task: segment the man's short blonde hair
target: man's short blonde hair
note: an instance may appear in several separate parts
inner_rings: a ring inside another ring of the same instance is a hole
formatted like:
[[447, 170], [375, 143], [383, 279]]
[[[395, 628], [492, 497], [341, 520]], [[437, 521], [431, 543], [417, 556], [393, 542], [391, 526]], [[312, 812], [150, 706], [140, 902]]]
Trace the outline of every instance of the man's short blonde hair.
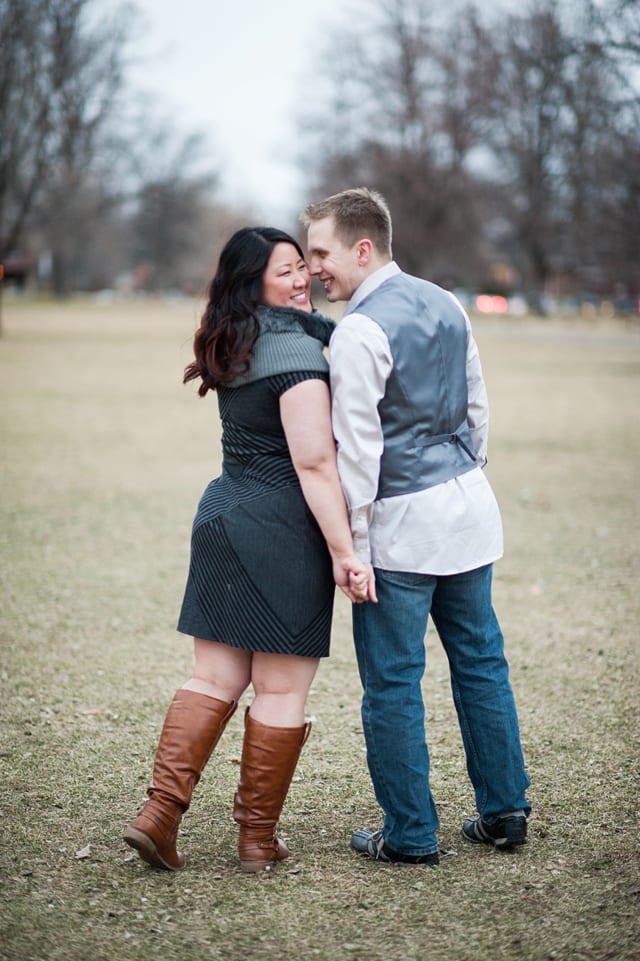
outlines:
[[380, 193], [365, 187], [359, 187], [345, 190], [316, 203], [312, 203], [306, 206], [301, 215], [300, 220], [307, 228], [312, 222], [331, 216], [334, 222], [337, 235], [344, 244], [350, 247], [360, 239], [365, 237], [369, 239], [377, 251], [384, 256], [391, 257], [392, 229], [391, 216], [387, 202]]

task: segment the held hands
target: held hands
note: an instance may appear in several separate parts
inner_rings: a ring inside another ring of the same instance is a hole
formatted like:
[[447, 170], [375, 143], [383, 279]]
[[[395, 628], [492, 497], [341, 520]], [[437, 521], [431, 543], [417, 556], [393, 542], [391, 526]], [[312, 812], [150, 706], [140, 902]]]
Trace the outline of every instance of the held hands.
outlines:
[[355, 554], [341, 559], [334, 559], [333, 566], [335, 583], [353, 603], [362, 603], [367, 601], [378, 602], [375, 588], [375, 578], [372, 566], [362, 561]]
[[368, 601], [378, 603], [376, 591], [374, 570], [371, 565], [367, 564], [364, 571], [360, 573], [349, 570], [349, 591], [353, 595], [352, 599], [354, 603], [362, 603]]

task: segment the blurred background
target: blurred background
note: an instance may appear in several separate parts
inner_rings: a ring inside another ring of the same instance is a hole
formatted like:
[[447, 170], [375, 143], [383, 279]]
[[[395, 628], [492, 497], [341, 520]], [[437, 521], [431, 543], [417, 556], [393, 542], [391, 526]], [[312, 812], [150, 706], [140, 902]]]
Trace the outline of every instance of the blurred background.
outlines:
[[249, 223], [272, 223], [302, 236], [296, 215], [306, 202], [347, 187], [364, 184], [382, 191], [394, 217], [394, 255], [402, 267], [454, 290], [466, 306], [492, 313], [638, 317], [640, 290], [640, 0], [536, 0], [532, 2], [399, 0], [326, 0], [320, 5], [300, 5], [289, 0], [216, 2], [205, 0], [0, 0], [0, 258], [4, 296], [95, 294], [102, 298], [201, 295], [214, 269], [218, 251], [234, 228]]

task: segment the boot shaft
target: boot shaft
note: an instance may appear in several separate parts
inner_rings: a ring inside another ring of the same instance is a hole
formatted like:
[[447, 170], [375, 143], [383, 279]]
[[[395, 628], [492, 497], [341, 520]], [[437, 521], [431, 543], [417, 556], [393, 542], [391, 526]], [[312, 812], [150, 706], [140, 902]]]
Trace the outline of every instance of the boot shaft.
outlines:
[[148, 789], [149, 799], [135, 819], [127, 826], [124, 836], [126, 843], [137, 850], [142, 858], [153, 866], [169, 870], [178, 870], [184, 866], [184, 858], [176, 847], [176, 839], [182, 815], [188, 808], [194, 788], [227, 723], [237, 707], [236, 702], [227, 703], [198, 693], [180, 689], [175, 695], [166, 715], [155, 758], [152, 782]]
[[148, 789], [149, 798], [160, 794], [187, 810], [194, 789], [229, 720], [237, 708], [237, 701], [227, 702], [185, 689], [179, 689], [174, 696], [166, 715], [154, 762], [152, 782]]
[[276, 826], [303, 747], [309, 735], [311, 727], [310, 723], [294, 728], [282, 728], [265, 725], [257, 721], [247, 712], [245, 716], [245, 730], [241, 762], [240, 777], [234, 803], [234, 819], [240, 824], [249, 824], [252, 828]]

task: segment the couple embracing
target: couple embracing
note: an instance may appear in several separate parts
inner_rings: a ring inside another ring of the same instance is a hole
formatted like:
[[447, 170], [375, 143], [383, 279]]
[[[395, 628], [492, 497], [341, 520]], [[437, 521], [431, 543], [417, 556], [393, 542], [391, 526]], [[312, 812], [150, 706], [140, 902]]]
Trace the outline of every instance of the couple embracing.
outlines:
[[[123, 837], [154, 867], [175, 870], [185, 865], [176, 843], [180, 821], [205, 766], [245, 690], [251, 686], [254, 696], [245, 714], [242, 754], [233, 815], [239, 826], [238, 856], [243, 872], [267, 872], [290, 853], [275, 831], [300, 754], [311, 728], [304, 718], [306, 698], [321, 658], [328, 656], [335, 584], [353, 601], [353, 636], [363, 690], [362, 717], [370, 776], [384, 818], [380, 828], [355, 830], [350, 847], [376, 861], [438, 865], [437, 809], [430, 789], [421, 682], [425, 667], [425, 633], [431, 616], [449, 661], [453, 696], [478, 814], [463, 821], [465, 840], [507, 849], [526, 843], [529, 807], [525, 794], [528, 784], [503, 639], [491, 602], [492, 563], [503, 554], [499, 508], [485, 474], [488, 420], [486, 390], [468, 317], [453, 296], [436, 285], [404, 273], [392, 259], [390, 214], [384, 198], [375, 191], [356, 187], [308, 206], [301, 217], [308, 230], [307, 257], [295, 239], [273, 227], [244, 228], [233, 235], [222, 251], [184, 381], [197, 380], [199, 395], [215, 390], [222, 424], [223, 471], [202, 494], [193, 524], [190, 567], [177, 630], [194, 637], [194, 672], [173, 698], [162, 729], [146, 803]], [[339, 326], [313, 309], [310, 297], [311, 276], [319, 277], [328, 301], [348, 303]]]

